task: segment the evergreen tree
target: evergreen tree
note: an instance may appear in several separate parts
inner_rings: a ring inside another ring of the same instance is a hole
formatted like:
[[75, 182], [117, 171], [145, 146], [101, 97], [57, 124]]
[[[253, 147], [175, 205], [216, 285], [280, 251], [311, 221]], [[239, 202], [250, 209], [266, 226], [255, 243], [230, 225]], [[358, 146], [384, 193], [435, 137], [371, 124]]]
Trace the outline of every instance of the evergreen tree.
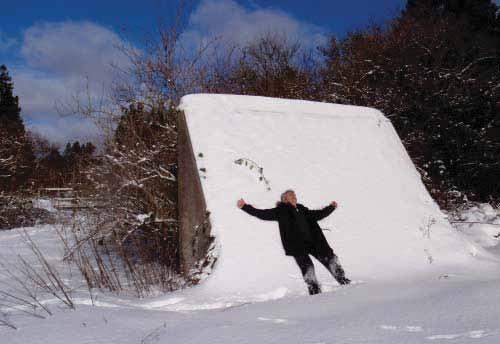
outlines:
[[75, 156], [77, 156], [81, 154], [82, 150], [81, 146], [80, 145], [79, 141], [75, 141], [72, 146], [72, 151]]
[[84, 144], [82, 148], [82, 150], [83, 154], [87, 155], [88, 157], [92, 157], [96, 149], [96, 148], [91, 142], [87, 142], [87, 144]]
[[24, 126], [20, 115], [21, 109], [19, 106], [19, 101], [18, 97], [13, 95], [13, 83], [5, 65], [1, 65], [0, 68], [0, 125], [12, 132], [12, 134], [24, 134]]
[[491, 33], [498, 32], [500, 22], [497, 15], [498, 7], [492, 0], [408, 0], [405, 10], [405, 15], [418, 19], [433, 17], [441, 17], [452, 16], [457, 20], [462, 20], [467, 22], [474, 31], [487, 31]]
[[15, 190], [21, 188], [27, 183], [28, 179], [32, 172], [35, 157], [31, 143], [27, 136], [20, 114], [21, 110], [18, 97], [13, 94], [14, 85], [5, 65], [0, 65], [0, 131], [1, 135], [0, 140], [0, 175], [4, 176], [0, 179], [0, 191], [11, 190]]
[[68, 159], [72, 154], [72, 147], [70, 142], [68, 142], [65, 147], [65, 149], [63, 155], [65, 159]]

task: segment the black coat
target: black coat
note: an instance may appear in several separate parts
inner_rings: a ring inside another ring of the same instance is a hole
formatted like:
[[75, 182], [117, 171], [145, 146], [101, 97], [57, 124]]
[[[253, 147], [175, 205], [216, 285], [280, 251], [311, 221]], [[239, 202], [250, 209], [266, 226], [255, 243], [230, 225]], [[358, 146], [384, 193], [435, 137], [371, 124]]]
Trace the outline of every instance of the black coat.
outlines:
[[[296, 211], [292, 205], [287, 203], [279, 203], [275, 208], [267, 209], [257, 209], [246, 203], [241, 209], [249, 214], [263, 220], [274, 221], [278, 221], [282, 244], [286, 255], [292, 256], [303, 255], [308, 253], [306, 246], [294, 215], [294, 211]], [[326, 256], [332, 254], [333, 250], [329, 245], [320, 227], [317, 222], [331, 214], [335, 208], [331, 205], [319, 210], [311, 210], [301, 204], [296, 205], [304, 213], [309, 224], [314, 247], [319, 256]]]

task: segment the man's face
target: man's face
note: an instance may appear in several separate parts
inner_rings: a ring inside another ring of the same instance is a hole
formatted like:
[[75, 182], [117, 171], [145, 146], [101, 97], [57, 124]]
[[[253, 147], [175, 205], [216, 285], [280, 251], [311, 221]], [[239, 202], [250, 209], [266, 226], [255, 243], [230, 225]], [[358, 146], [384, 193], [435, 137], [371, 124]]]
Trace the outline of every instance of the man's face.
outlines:
[[293, 192], [288, 192], [287, 194], [286, 192], [284, 199], [285, 199], [285, 203], [289, 203], [295, 206], [297, 203], [297, 198], [295, 193]]

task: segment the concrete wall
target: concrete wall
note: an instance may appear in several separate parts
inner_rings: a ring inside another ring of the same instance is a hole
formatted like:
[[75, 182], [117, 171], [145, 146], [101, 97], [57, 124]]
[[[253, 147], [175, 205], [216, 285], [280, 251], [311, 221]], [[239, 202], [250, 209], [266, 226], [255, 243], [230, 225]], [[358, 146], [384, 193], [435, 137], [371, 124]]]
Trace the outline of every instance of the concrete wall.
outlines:
[[178, 184], [178, 206], [180, 226], [179, 231], [180, 250], [179, 254], [181, 270], [186, 273], [199, 261], [205, 257], [208, 249], [212, 240], [209, 219], [196, 161], [191, 142], [184, 112], [180, 111], [178, 117], [178, 145], [177, 149], [178, 159], [178, 168], [177, 172]]

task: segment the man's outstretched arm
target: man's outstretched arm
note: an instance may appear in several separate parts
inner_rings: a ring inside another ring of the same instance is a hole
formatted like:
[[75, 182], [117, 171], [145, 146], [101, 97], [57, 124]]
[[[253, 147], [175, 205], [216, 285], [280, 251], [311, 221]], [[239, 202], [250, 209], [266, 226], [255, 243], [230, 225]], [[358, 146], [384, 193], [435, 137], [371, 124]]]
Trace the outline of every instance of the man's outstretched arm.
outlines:
[[277, 221], [278, 219], [278, 208], [264, 209], [258, 209], [248, 204], [242, 199], [241, 199], [237, 201], [237, 206], [245, 212], [262, 220], [273, 221]]
[[319, 221], [324, 218], [330, 215], [338, 206], [337, 202], [333, 201], [326, 207], [322, 209], [316, 210], [311, 210], [306, 208], [307, 210], [307, 215], [316, 221]]

